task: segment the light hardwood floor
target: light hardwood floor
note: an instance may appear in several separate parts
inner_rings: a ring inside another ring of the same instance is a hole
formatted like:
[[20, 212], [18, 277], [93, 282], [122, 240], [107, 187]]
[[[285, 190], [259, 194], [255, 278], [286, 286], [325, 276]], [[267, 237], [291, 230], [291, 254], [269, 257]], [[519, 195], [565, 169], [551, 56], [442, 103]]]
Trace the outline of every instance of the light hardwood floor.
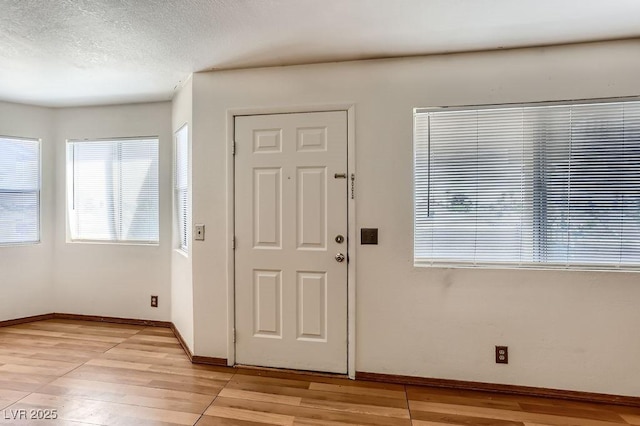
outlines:
[[[197, 365], [191, 364], [170, 329], [66, 320], [49, 320], [0, 328], [0, 424], [128, 425], [331, 425], [350, 424], [436, 426], [454, 425], [537, 426], [545, 425], [568, 426], [640, 425], [640, 408], [570, 402], [551, 399], [520, 397], [478, 392], [468, 392], [347, 380], [338, 378]], [[44, 413], [37, 410], [55, 410], [58, 418], [54, 420], [18, 420], [19, 415]]]

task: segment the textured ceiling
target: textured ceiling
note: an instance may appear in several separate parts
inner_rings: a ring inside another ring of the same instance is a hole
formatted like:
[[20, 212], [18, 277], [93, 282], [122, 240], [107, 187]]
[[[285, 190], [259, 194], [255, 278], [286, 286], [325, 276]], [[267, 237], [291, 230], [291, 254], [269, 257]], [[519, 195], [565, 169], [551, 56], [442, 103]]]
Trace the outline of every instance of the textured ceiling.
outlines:
[[50, 106], [88, 105], [163, 100], [170, 99], [176, 86], [192, 72], [218, 68], [252, 67], [519, 47], [636, 37], [640, 36], [640, 0], [258, 0], [0, 0], [0, 100]]

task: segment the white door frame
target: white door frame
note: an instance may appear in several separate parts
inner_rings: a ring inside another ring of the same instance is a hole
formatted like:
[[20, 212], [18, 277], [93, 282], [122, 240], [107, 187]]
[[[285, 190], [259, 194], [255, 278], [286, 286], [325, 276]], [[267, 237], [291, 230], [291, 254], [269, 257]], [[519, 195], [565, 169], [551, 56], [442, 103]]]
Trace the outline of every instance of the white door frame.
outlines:
[[344, 104], [332, 104], [279, 107], [247, 108], [227, 109], [227, 186], [227, 281], [228, 339], [227, 362], [229, 366], [235, 365], [236, 356], [234, 336], [235, 332], [235, 256], [233, 244], [235, 225], [235, 167], [233, 151], [236, 116], [277, 114], [288, 113], [302, 113], [336, 111], [347, 111], [347, 141], [348, 207], [348, 280], [347, 309], [348, 335], [347, 350], [349, 378], [355, 379], [356, 328], [355, 324], [356, 314], [356, 251], [357, 243], [355, 188], [357, 182], [355, 152], [355, 104], [351, 103]]

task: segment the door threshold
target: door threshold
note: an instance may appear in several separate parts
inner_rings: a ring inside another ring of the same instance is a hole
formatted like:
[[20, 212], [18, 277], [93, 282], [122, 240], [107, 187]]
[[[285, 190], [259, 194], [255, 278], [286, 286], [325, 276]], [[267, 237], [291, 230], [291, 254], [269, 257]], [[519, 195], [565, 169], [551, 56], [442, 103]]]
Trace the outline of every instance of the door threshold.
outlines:
[[318, 377], [342, 379], [349, 379], [348, 374], [322, 372], [305, 370], [297, 370], [280, 368], [256, 366], [249, 365], [237, 364], [233, 367], [237, 369], [239, 374], [273, 377], [276, 378], [287, 378], [283, 376], [292, 376], [290, 375], [301, 376]]

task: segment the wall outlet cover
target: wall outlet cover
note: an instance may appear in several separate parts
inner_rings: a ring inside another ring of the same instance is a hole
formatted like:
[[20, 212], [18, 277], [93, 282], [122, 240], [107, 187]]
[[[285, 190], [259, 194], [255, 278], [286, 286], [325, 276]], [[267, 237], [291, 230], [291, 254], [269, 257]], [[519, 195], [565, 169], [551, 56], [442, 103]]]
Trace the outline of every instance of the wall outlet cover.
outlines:
[[495, 362], [499, 364], [508, 364], [508, 347], [506, 346], [495, 346]]

